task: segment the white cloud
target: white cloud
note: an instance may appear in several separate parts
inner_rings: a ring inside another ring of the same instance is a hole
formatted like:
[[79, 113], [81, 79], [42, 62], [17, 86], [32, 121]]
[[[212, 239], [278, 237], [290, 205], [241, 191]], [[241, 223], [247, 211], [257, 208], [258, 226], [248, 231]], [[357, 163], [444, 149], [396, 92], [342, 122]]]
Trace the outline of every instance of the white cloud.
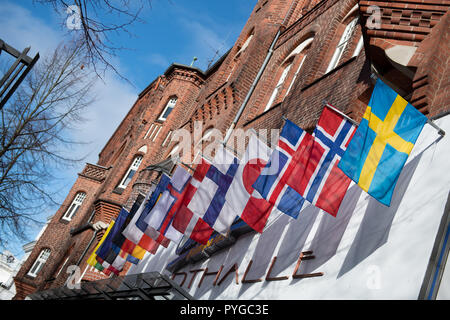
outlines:
[[198, 54], [199, 62], [202, 68], [206, 69], [210, 59], [216, 60], [230, 48], [232, 44], [229, 43], [229, 35], [216, 33], [210, 26], [207, 26], [197, 21], [181, 18], [180, 22], [188, 33], [190, 34], [190, 38], [192, 42], [192, 46]]
[[[97, 81], [92, 91], [95, 93], [95, 102], [84, 112], [86, 113], [82, 116], [88, 120], [77, 128], [79, 129], [74, 132], [74, 139], [92, 143], [76, 149], [80, 156], [90, 153], [87, 161], [96, 163], [98, 154], [137, 98], [137, 90], [112, 72], [104, 77], [103, 81]], [[0, 14], [0, 27], [2, 39], [19, 50], [31, 45], [31, 50], [29, 55], [33, 55], [39, 50], [41, 57], [55, 49], [64, 37], [63, 32], [57, 30], [58, 25], [51, 26], [47, 22], [33, 16], [31, 11], [16, 4], [9, 2], [4, 2]], [[74, 175], [76, 178], [76, 171]]]
[[79, 153], [83, 155], [89, 154], [85, 161], [91, 163], [96, 163], [98, 159], [98, 155], [101, 150], [127, 113], [137, 98], [137, 94], [134, 88], [125, 82], [113, 75], [104, 78], [104, 82], [98, 80], [92, 91], [95, 92], [96, 101], [88, 108], [83, 116], [87, 121], [78, 127], [74, 133], [74, 137], [76, 141], [90, 142], [89, 145], [77, 148]]
[[154, 65], [161, 66], [159, 67], [167, 68], [170, 64], [170, 62], [164, 55], [156, 53], [153, 53], [144, 59], [148, 62]]
[[61, 33], [49, 26], [43, 21], [34, 17], [31, 11], [18, 5], [8, 2], [1, 3], [0, 20], [0, 28], [1, 32], [0, 36], [5, 42], [21, 51], [26, 47], [32, 46], [28, 55], [34, 55], [39, 51], [41, 56], [53, 50], [62, 39]]

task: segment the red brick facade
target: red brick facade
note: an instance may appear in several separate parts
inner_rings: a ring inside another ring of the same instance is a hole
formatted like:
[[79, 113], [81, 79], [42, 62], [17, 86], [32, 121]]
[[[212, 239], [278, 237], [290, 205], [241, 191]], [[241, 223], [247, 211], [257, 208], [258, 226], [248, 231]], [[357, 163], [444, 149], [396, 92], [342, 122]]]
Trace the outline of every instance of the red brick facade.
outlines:
[[[79, 262], [84, 282], [104, 278], [103, 274], [86, 267], [86, 261], [102, 234], [98, 233], [92, 242], [94, 232], [92, 228], [77, 232], [77, 228], [99, 221], [109, 223], [120, 211], [121, 205], [129, 209], [139, 193], [148, 191], [151, 182], [159, 177], [158, 171], [140, 171], [149, 165], [158, 163], [167, 159], [176, 142], [170, 142], [169, 133], [182, 127], [193, 133], [195, 121], [200, 121], [204, 132], [209, 128], [215, 128], [225, 135], [250, 89], [254, 89], [237, 123], [237, 128], [278, 129], [283, 125], [283, 115], [307, 130], [313, 128], [319, 116], [324, 100], [329, 102], [357, 121], [361, 119], [373, 87], [371, 76], [373, 70], [421, 111], [431, 117], [450, 110], [448, 66], [449, 46], [449, 1], [414, 0], [380, 1], [330, 0], [259, 0], [234, 46], [207, 71], [174, 63], [138, 96], [137, 100], [101, 152], [97, 164], [87, 164], [31, 254], [15, 278], [17, 292], [16, 299], [22, 299], [34, 291], [63, 285], [67, 277], [66, 268]], [[36, 277], [26, 275], [43, 248], [51, 249], [50, 257]], [[85, 192], [87, 196], [71, 222], [62, 218], [78, 192]], [[138, 171], [126, 188], [118, 188], [133, 161], [138, 154], [144, 157]], [[381, 27], [377, 29], [366, 28], [366, 21], [371, 18], [368, 7], [377, 5], [381, 10]], [[275, 36], [280, 29], [279, 37], [273, 48], [272, 55], [258, 82], [252, 87]], [[169, 101], [176, 98], [176, 105], [165, 121], [159, 119]], [[334, 68], [327, 71], [339, 45], [345, 37], [346, 42]], [[348, 37], [343, 36], [347, 25], [356, 17], [360, 19]], [[404, 58], [403, 52], [410, 54], [409, 59]], [[271, 96], [273, 101], [266, 110]], [[272, 96], [277, 85], [279, 90]]]

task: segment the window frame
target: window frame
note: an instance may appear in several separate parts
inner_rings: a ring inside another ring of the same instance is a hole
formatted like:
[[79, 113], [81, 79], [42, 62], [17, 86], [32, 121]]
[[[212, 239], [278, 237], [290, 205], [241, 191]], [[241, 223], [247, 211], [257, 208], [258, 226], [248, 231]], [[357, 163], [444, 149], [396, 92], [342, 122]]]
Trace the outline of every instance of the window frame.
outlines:
[[[143, 157], [142, 155], [138, 155], [134, 157], [133, 160], [130, 165], [120, 182], [118, 186], [118, 188], [126, 189], [129, 183], [132, 179], [134, 175], [137, 171], [141, 163], [142, 163]], [[133, 169], [134, 170], [133, 174], [130, 178], [127, 184], [124, 184], [128, 177], [129, 177], [130, 173]], [[138, 162], [137, 164], [135, 163]]]
[[[169, 100], [158, 118], [159, 121], [166, 121], [169, 116], [175, 107], [178, 99], [175, 95], [174, 97], [169, 98]], [[165, 116], [164, 116], [169, 108], [171, 108], [170, 109], [169, 113]], [[172, 106], [172, 101], [174, 101]]]
[[293, 59], [287, 63], [285, 63], [286, 66], [284, 67], [282, 72], [274, 89], [264, 110], [264, 112], [270, 109], [272, 106], [285, 82], [294, 63], [294, 59]]
[[50, 256], [51, 254], [51, 249], [47, 248], [43, 248], [40, 252], [38, 256], [29, 270], [27, 274], [28, 276], [33, 277], [37, 277], [39, 273], [43, 268], [46, 262]]
[[86, 193], [81, 191], [76, 193], [71, 203], [66, 211], [62, 217], [62, 220], [69, 221], [71, 221], [78, 211], [84, 201], [86, 197]]
[[356, 29], [359, 18], [358, 16], [354, 16], [346, 26], [340, 39], [335, 49], [332, 57], [325, 72], [325, 74], [333, 70], [338, 66], [341, 59], [346, 49], [351, 42]]

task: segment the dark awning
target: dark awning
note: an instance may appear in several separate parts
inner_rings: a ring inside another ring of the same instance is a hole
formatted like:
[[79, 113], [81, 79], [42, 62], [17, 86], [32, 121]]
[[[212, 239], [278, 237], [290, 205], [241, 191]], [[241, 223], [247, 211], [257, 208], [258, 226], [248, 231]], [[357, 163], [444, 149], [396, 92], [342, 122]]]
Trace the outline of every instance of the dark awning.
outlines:
[[80, 283], [80, 289], [70, 289], [66, 286], [37, 292], [28, 296], [33, 300], [192, 300], [193, 297], [168, 277], [157, 272], [144, 273], [114, 277], [97, 281]]

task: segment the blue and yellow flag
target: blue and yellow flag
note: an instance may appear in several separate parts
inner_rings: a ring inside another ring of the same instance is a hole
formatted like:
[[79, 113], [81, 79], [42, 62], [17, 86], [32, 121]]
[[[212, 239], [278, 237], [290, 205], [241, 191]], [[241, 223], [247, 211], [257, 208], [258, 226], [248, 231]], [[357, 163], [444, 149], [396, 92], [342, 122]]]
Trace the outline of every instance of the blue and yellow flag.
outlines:
[[389, 207], [393, 191], [401, 171], [424, 125], [427, 121], [426, 117], [388, 86], [378, 79], [363, 118], [354, 136], [350, 142], [338, 166], [343, 172], [373, 197]]

